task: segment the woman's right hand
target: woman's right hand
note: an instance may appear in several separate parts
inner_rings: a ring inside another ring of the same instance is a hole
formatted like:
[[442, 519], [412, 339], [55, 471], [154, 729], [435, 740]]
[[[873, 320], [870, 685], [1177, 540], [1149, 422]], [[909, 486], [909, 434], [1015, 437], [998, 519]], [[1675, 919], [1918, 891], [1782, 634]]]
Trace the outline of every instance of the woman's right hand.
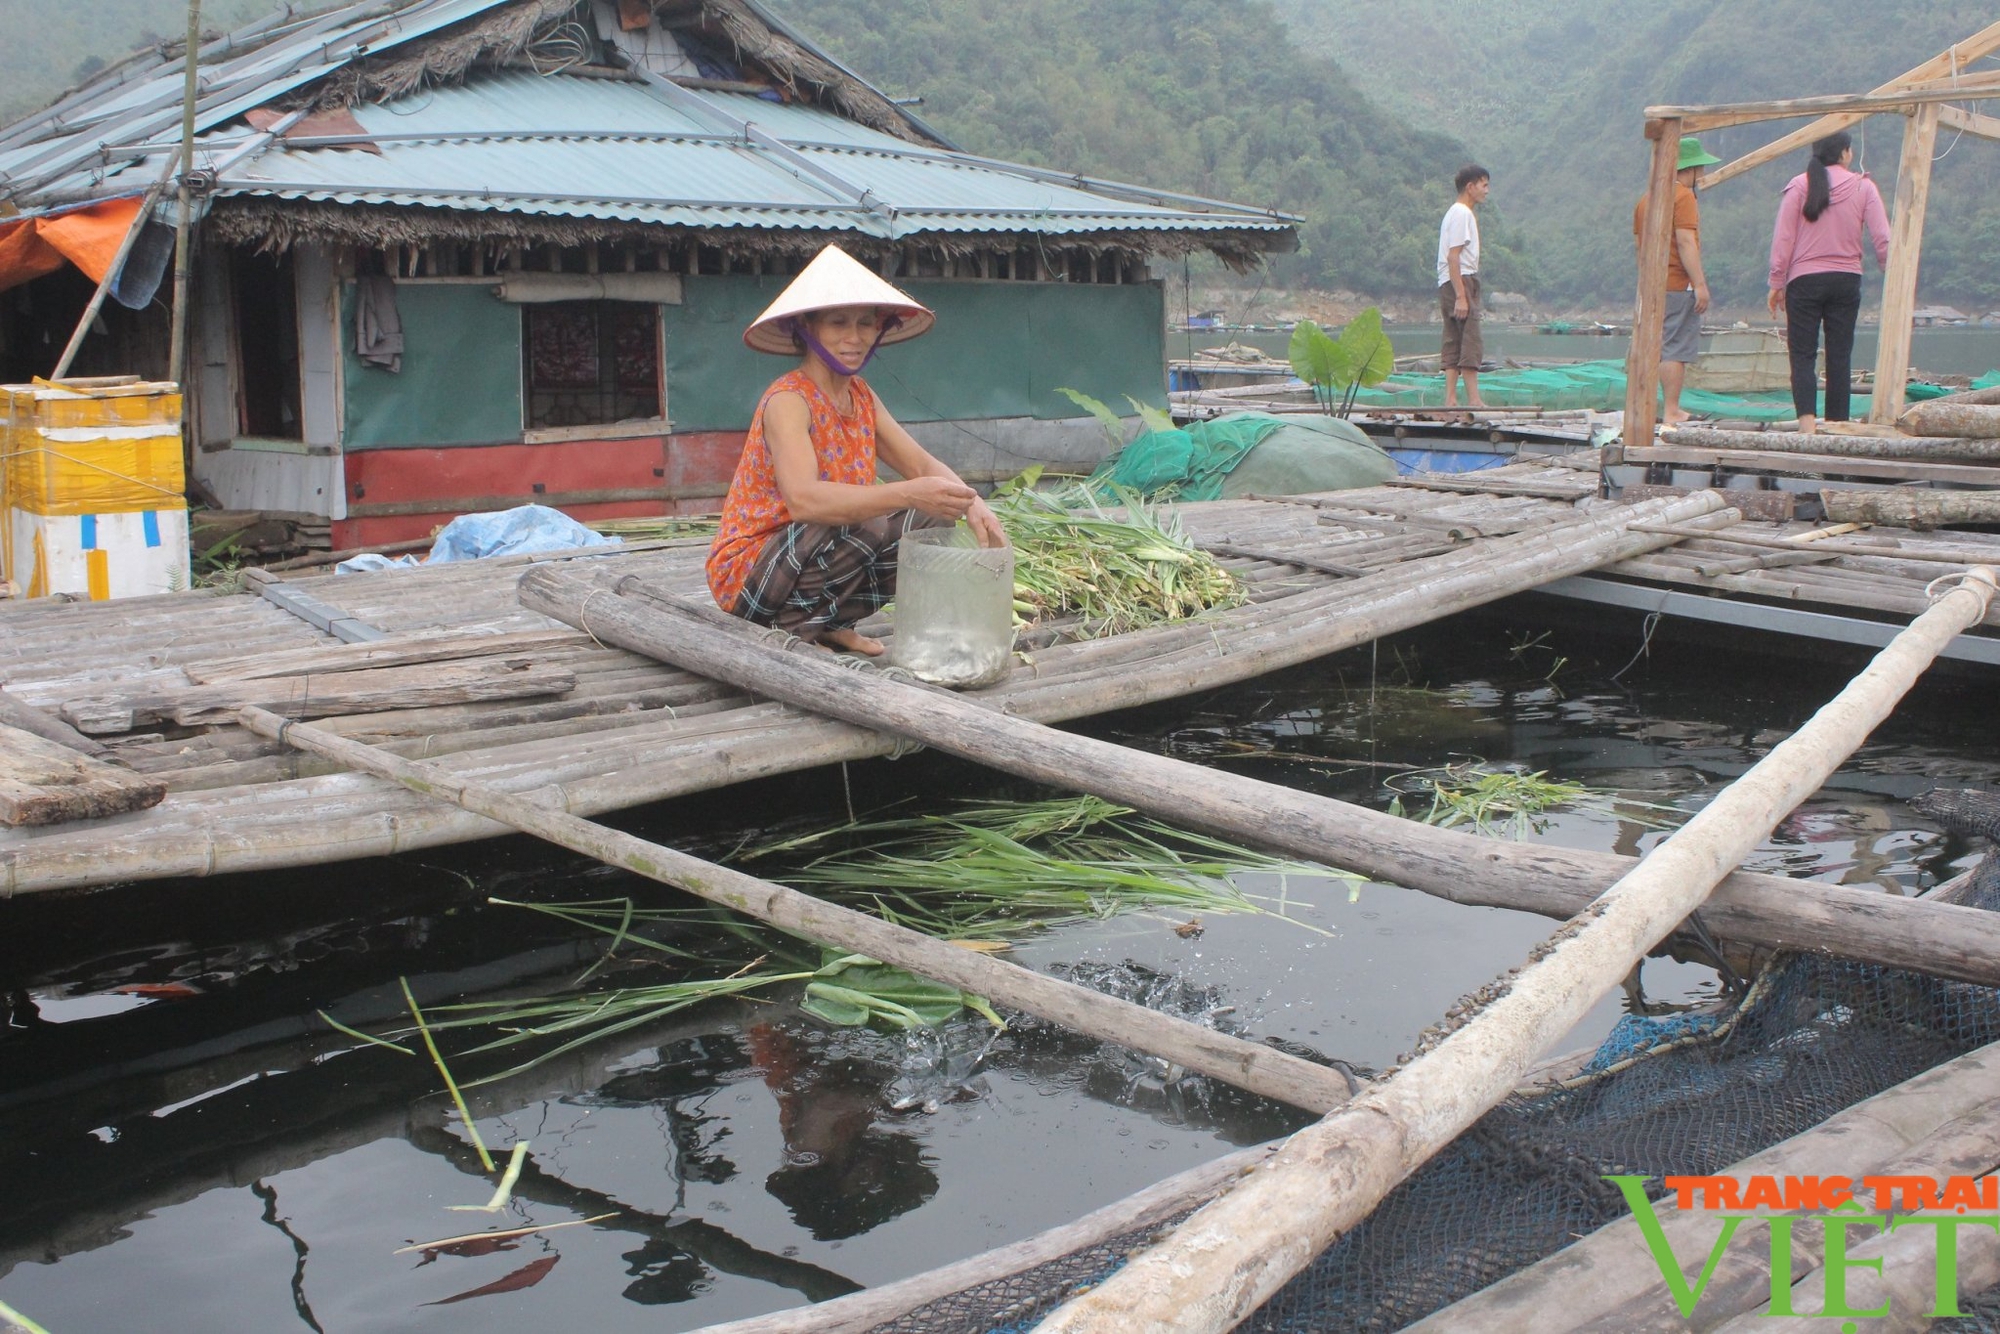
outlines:
[[904, 496], [911, 506], [932, 517], [954, 521], [964, 517], [978, 497], [974, 489], [960, 482], [938, 476], [926, 476], [903, 481]]
[[1767, 294], [1767, 306], [1771, 314], [1775, 317], [1783, 317], [1785, 313], [1785, 295], [1782, 289], [1770, 289]]

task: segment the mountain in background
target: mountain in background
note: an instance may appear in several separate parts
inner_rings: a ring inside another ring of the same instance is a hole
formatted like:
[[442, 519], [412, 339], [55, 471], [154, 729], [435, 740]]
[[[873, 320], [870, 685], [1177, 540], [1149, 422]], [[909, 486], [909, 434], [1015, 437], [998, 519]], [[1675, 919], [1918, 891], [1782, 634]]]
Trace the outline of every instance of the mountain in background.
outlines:
[[[890, 95], [920, 97], [924, 120], [970, 152], [1303, 215], [1300, 253], [1271, 259], [1273, 284], [1348, 289], [1371, 294], [1427, 292], [1433, 288], [1437, 227], [1468, 149], [1448, 133], [1418, 131], [1379, 108], [1330, 60], [1301, 54], [1265, 0], [929, 0], [769, 0], [774, 9]], [[1534, 273], [1498, 210], [1486, 217], [1489, 287], [1532, 283]]]
[[[0, 123], [14, 121], [42, 107], [61, 92], [135, 49], [185, 37], [188, 8], [184, 0], [94, 0], [87, 6], [68, 0], [0, 0]], [[271, 0], [204, 0], [200, 17], [205, 31], [221, 33], [244, 25], [277, 9]]]
[[[1271, 286], [1335, 288], [1382, 296], [1430, 291], [1436, 231], [1456, 166], [1475, 157], [1496, 172], [1493, 200], [1485, 216], [1490, 288], [1526, 290], [1540, 307], [1626, 304], [1633, 288], [1631, 210], [1644, 178], [1643, 107], [1866, 91], [1991, 22], [1991, 8], [1959, 0], [1659, 0], [1648, 6], [1606, 6], [1581, 0], [1409, 0], [1368, 8], [1343, 0], [890, 0], [768, 0], [854, 70], [894, 95], [922, 97], [920, 115], [971, 152], [1299, 213], [1301, 251], [1272, 258]], [[184, 31], [183, 0], [6, 0], [0, 58], [0, 119], [18, 118], [126, 51]], [[1921, 298], [1984, 309], [2000, 305], [2000, 145], [1941, 137], [1920, 281]], [[1704, 258], [1720, 302], [1760, 303], [1771, 216], [1784, 181], [1804, 166], [1801, 153], [1725, 184], [1704, 197]], [[1903, 119], [1876, 116], [1858, 134], [1862, 163], [1892, 195]], [[269, 12], [269, 0], [205, 0], [204, 28], [225, 31]], [[1726, 159], [1769, 140], [1786, 125], [1737, 127], [1704, 137]]]
[[[1535, 254], [1543, 285], [1533, 291], [1538, 304], [1629, 303], [1634, 285], [1631, 211], [1644, 184], [1648, 148], [1641, 134], [1643, 108], [1865, 92], [1977, 32], [1997, 17], [1991, 6], [1942, 0], [1662, 0], [1643, 6], [1608, 6], [1573, 0], [1398, 0], [1397, 5], [1367, 8], [1328, 0], [1272, 0], [1304, 52], [1335, 59], [1386, 112], [1463, 140], [1495, 174], [1493, 194]], [[1924, 299], [2000, 307], [2000, 145], [1942, 134], [1933, 179], [1920, 287]], [[1703, 197], [1704, 260], [1719, 302], [1761, 303], [1772, 219], [1779, 193], [1806, 160], [1801, 151], [1724, 184]], [[1887, 199], [1892, 198], [1904, 118], [1883, 115], [1859, 126], [1857, 152]], [[1802, 123], [1797, 120], [1714, 131], [1703, 140], [1719, 157], [1733, 158]]]

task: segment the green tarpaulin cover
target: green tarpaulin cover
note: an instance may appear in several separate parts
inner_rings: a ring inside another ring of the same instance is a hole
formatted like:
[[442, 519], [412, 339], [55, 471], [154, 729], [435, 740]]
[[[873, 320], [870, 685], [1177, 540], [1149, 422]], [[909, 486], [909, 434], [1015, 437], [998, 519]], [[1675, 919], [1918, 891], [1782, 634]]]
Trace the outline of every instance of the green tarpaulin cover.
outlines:
[[1197, 423], [1185, 429], [1145, 432], [1098, 468], [1089, 481], [1094, 484], [1107, 482], [1147, 497], [1207, 500], [1251, 494], [1293, 494], [1381, 485], [1397, 474], [1393, 460], [1352, 423], [1335, 418], [1277, 417], [1260, 413], [1234, 413]]

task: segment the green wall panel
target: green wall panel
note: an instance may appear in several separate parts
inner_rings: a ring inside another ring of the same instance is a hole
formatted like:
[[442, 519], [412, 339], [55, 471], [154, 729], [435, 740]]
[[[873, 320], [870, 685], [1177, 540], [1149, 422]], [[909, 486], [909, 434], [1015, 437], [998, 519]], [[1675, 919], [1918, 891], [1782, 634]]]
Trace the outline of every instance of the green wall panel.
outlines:
[[397, 284], [396, 295], [406, 348], [399, 374], [362, 363], [353, 351], [354, 286], [343, 286], [344, 448], [358, 449], [416, 445], [482, 444], [521, 440], [521, 307], [496, 300], [484, 284]]
[[[939, 314], [937, 327], [920, 339], [885, 349], [863, 374], [898, 418], [907, 421], [1012, 417], [1066, 418], [1080, 413], [1056, 388], [1074, 387], [1127, 412], [1126, 396], [1164, 407], [1164, 290], [1153, 284], [1123, 286], [926, 280], [905, 280], [898, 285]], [[699, 276], [688, 279], [684, 305], [665, 308], [669, 415], [678, 431], [745, 429], [762, 390], [790, 364], [784, 359], [748, 350], [740, 333], [789, 281], [782, 277]]]
[[[938, 313], [939, 324], [922, 338], [884, 350], [865, 374], [892, 411], [905, 421], [1015, 417], [1066, 418], [1080, 411], [1055, 389], [1072, 386], [1125, 411], [1127, 394], [1157, 407], [1164, 404], [1164, 292], [1155, 284], [1125, 286], [914, 280], [901, 286]], [[486, 286], [471, 284], [398, 284], [397, 296], [407, 347], [399, 375], [365, 365], [352, 353], [353, 286], [344, 288], [345, 448], [518, 442], [522, 435], [520, 307], [493, 299]], [[744, 430], [764, 388], [790, 363], [743, 347], [740, 333], [789, 281], [781, 277], [699, 276], [687, 280], [685, 304], [665, 307], [668, 413], [678, 431]]]

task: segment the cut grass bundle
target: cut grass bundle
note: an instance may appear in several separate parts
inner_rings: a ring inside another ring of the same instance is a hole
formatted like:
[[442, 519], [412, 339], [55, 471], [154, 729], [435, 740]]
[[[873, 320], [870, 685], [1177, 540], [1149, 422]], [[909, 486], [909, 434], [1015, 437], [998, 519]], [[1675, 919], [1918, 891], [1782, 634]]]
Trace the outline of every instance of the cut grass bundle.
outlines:
[[719, 515], [698, 515], [694, 516], [670, 516], [596, 520], [585, 524], [593, 531], [606, 536], [617, 536], [629, 541], [647, 541], [714, 536], [719, 526]]
[[[1595, 812], [1657, 828], [1670, 827], [1673, 809], [1624, 799], [1615, 794], [1572, 781], [1550, 779], [1545, 772], [1490, 766], [1478, 761], [1466, 761], [1438, 768], [1408, 771], [1384, 782], [1393, 794], [1390, 812], [1444, 827], [1468, 824], [1482, 834], [1502, 834], [1517, 839], [1546, 830], [1548, 814], [1558, 809]], [[1405, 805], [1405, 796], [1429, 803], [1419, 814]]]
[[1168, 909], [1190, 913], [1287, 915], [1261, 896], [1246, 893], [1235, 881], [1246, 873], [1359, 882], [1359, 877], [1310, 863], [1264, 855], [1228, 842], [1171, 828], [1092, 795], [1035, 802], [969, 804], [948, 815], [929, 815], [849, 824], [761, 849], [750, 857], [800, 849], [834, 837], [851, 837], [858, 848], [822, 857], [778, 878], [795, 886], [825, 891], [836, 900], [866, 902], [886, 919], [943, 938], [992, 941], [1029, 929], [1106, 918], [1127, 910]]
[[1075, 490], [1065, 496], [1083, 508], [1069, 510], [1055, 498], [1014, 484], [994, 497], [994, 507], [1016, 551], [1016, 599], [1026, 603], [1037, 617], [1077, 614], [1098, 634], [1113, 634], [1240, 604], [1246, 593], [1239, 580], [1188, 541], [1176, 520], [1144, 505], [1134, 493], [1118, 489], [1124, 517], [1108, 515], [1087, 492]]

